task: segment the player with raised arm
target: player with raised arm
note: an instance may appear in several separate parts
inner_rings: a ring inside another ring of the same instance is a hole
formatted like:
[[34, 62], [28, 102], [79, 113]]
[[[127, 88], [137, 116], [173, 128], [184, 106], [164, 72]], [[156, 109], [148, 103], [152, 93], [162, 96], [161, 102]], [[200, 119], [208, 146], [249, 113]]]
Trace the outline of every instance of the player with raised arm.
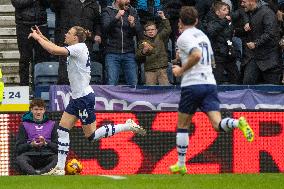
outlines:
[[178, 56], [183, 66], [173, 65], [173, 74], [178, 77], [182, 76], [181, 89], [181, 97], [178, 110], [178, 119], [176, 140], [176, 144], [178, 155], [178, 159], [177, 163], [169, 167], [170, 171], [173, 173], [178, 173], [183, 175], [187, 173], [186, 162], [186, 155], [189, 143], [188, 128], [190, 126], [192, 118], [198, 107], [202, 112], [206, 113], [212, 125], [216, 131], [223, 131], [227, 132], [234, 128], [239, 128], [243, 133], [246, 139], [250, 142], [252, 142], [254, 138], [254, 133], [243, 116], [238, 119], [226, 118], [222, 119], [220, 111], [220, 102], [217, 95], [217, 88], [215, 79], [212, 70], [212, 65], [214, 65], [214, 58], [212, 48], [208, 37], [200, 30], [195, 27], [198, 22], [198, 11], [193, 7], [186, 6], [181, 9], [179, 23], [179, 28], [182, 33], [177, 40]]
[[111, 136], [119, 132], [126, 131], [131, 131], [143, 135], [146, 133], [144, 129], [135, 123], [133, 120], [129, 119], [123, 124], [113, 125], [114, 124], [109, 124], [96, 129], [95, 100], [95, 95], [93, 90], [89, 83], [91, 78], [90, 61], [89, 52], [87, 47], [84, 42], [86, 38], [86, 31], [82, 27], [74, 26], [65, 35], [65, 42], [68, 46], [64, 47], [60, 47], [49, 41], [44, 37], [38, 28], [32, 29], [32, 33], [30, 33], [29, 38], [33, 38], [45, 49], [50, 53], [54, 55], [63, 55], [68, 56], [67, 61], [67, 70], [72, 94], [72, 98], [69, 103], [62, 116], [60, 122], [58, 131], [58, 161], [56, 167], [50, 170], [46, 175], [65, 175], [65, 171], [64, 171], [67, 155], [69, 151], [69, 145], [70, 141], [69, 136], [69, 131], [75, 124], [79, 118], [82, 123], [82, 127], [86, 138], [87, 138], [91, 141], [95, 141], [101, 138]]

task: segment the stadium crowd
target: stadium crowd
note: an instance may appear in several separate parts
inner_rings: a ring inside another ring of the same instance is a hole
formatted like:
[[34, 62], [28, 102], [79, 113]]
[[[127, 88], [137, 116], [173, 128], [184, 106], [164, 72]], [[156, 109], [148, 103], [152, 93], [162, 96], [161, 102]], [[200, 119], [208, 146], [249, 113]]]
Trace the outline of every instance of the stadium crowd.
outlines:
[[173, 77], [171, 68], [173, 64], [180, 64], [175, 59], [176, 55], [175, 44], [179, 34], [178, 19], [181, 6], [195, 6], [199, 14], [199, 22], [197, 26], [208, 36], [211, 42], [215, 56], [215, 63], [213, 67], [213, 72], [218, 84], [243, 84], [247, 85], [260, 84], [281, 84], [283, 77], [283, 67], [282, 48], [284, 48], [284, 38], [280, 40], [283, 33], [284, 0], [165, 0], [98, 0], [12, 0], [15, 11], [17, 37], [20, 54], [20, 68], [19, 72], [21, 85], [29, 85], [27, 74], [30, 62], [55, 61], [60, 62], [58, 72], [58, 84], [68, 84], [66, 65], [66, 57], [62, 56], [56, 57], [50, 57], [28, 37], [31, 27], [38, 25], [43, 33], [48, 34], [47, 9], [51, 9], [55, 15], [55, 21], [54, 36], [50, 36], [58, 46], [64, 45], [64, 39], [66, 31], [73, 26], [80, 26], [88, 30], [88, 38], [86, 44], [91, 54], [91, 62], [98, 62], [103, 65], [101, 72], [103, 79], [102, 84], [116, 85], [121, 84], [135, 85], [139, 84], [154, 85], [164, 85], [179, 84], [180, 79]]

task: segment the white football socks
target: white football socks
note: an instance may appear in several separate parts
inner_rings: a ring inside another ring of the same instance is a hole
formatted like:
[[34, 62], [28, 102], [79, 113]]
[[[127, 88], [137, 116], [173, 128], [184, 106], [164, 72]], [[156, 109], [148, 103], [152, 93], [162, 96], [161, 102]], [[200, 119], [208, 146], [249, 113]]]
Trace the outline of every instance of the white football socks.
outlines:
[[69, 130], [60, 126], [57, 130], [58, 134], [58, 158], [57, 167], [59, 167], [59, 169], [64, 170], [67, 156], [68, 155], [70, 142], [69, 135]]
[[180, 166], [184, 166], [186, 161], [186, 155], [188, 147], [189, 141], [188, 133], [188, 129], [177, 129], [176, 141], [178, 156], [178, 165]]
[[127, 124], [119, 124], [115, 125], [113, 124], [110, 124], [102, 126], [95, 131], [95, 137], [94, 135], [93, 140], [98, 140], [102, 138], [106, 138], [112, 136], [117, 133], [125, 131], [130, 131], [130, 126]]
[[222, 119], [220, 123], [220, 127], [226, 132], [230, 131], [232, 129], [237, 127], [239, 122], [237, 119], [227, 118], [223, 118], [225, 119]]

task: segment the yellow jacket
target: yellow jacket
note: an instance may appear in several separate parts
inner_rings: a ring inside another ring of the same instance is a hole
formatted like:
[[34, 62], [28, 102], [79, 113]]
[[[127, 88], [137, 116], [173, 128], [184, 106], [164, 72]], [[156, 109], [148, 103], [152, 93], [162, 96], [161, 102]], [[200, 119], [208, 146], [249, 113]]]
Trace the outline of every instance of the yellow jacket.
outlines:
[[2, 70], [0, 67], [0, 102], [1, 104], [3, 100], [4, 88], [4, 84], [2, 76]]

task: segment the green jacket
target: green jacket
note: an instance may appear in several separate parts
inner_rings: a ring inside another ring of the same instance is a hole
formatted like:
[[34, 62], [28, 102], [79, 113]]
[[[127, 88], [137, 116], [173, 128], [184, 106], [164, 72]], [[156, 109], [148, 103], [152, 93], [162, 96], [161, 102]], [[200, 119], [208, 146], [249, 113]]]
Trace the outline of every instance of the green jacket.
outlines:
[[[136, 58], [144, 63], [144, 70], [147, 71], [155, 71], [158, 69], [162, 68], [166, 68], [168, 65], [168, 58], [167, 47], [166, 49], [168, 39], [171, 32], [171, 28], [170, 23], [168, 19], [163, 19], [161, 25], [161, 31], [153, 38], [152, 38], [145, 36], [143, 37], [145, 38], [140, 41], [139, 42], [138, 47], [136, 51]], [[142, 52], [143, 48], [143, 44], [141, 43], [145, 42], [146, 40], [150, 45], [154, 47], [154, 48], [151, 52], [144, 55]]]

